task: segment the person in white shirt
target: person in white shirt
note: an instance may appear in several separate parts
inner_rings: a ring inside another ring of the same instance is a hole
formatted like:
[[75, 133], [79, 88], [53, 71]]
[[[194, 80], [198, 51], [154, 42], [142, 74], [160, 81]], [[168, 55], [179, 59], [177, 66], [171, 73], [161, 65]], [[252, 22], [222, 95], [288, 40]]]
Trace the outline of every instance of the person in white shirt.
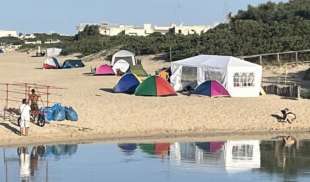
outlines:
[[21, 135], [28, 136], [29, 125], [30, 121], [30, 113], [31, 109], [26, 99], [23, 99], [22, 101], [22, 105], [20, 107], [21, 118], [20, 123], [20, 131]]

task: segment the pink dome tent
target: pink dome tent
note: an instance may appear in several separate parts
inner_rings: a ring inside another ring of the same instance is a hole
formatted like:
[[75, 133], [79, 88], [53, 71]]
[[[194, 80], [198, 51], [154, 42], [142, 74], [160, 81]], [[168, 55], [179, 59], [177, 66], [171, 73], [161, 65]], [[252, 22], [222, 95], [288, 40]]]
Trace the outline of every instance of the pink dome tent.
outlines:
[[114, 70], [113, 72], [112, 66], [105, 64], [102, 65], [96, 68], [95, 75], [104, 75], [102, 76], [107, 75], [115, 75]]

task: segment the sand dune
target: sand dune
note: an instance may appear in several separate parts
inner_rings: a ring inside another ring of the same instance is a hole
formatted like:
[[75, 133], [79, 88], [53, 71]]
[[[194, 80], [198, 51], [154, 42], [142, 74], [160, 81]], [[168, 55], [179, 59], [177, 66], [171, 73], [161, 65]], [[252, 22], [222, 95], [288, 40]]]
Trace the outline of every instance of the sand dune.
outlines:
[[[213, 98], [181, 95], [174, 97], [138, 97], [130, 95], [112, 93], [108, 91], [115, 85], [119, 78], [115, 76], [103, 77], [95, 77], [84, 74], [89, 72], [91, 68], [101, 64], [100, 60], [88, 63], [85, 68], [72, 70], [40, 70], [43, 58], [33, 58], [23, 53], [9, 53], [0, 57], [0, 83], [6, 83], [25, 82], [52, 85], [65, 88], [66, 89], [56, 91], [63, 96], [51, 96], [52, 100], [67, 105], [73, 106], [79, 114], [79, 121], [75, 123], [67, 121], [49, 124], [42, 128], [31, 124], [31, 135], [27, 137], [21, 137], [11, 131], [18, 128], [11, 122], [0, 120], [0, 145], [40, 142], [53, 142], [70, 140], [120, 138], [127, 137], [147, 137], [154, 136], [162, 138], [170, 136], [178, 136], [196, 134], [210, 135], [218, 133], [230, 133], [240, 134], [244, 133], [267, 132], [267, 133], [309, 131], [310, 126], [308, 122], [310, 102], [302, 99], [298, 100], [283, 99], [276, 96], [267, 96], [256, 98]], [[290, 125], [276, 122], [278, 121], [270, 115], [277, 113], [286, 106], [297, 114], [298, 118], [297, 122]], [[148, 57], [144, 57], [142, 62], [146, 70], [150, 73], [168, 63], [151, 61]], [[4, 108], [4, 93], [0, 91], [0, 108]], [[10, 103], [10, 107], [17, 107], [19, 103]]]

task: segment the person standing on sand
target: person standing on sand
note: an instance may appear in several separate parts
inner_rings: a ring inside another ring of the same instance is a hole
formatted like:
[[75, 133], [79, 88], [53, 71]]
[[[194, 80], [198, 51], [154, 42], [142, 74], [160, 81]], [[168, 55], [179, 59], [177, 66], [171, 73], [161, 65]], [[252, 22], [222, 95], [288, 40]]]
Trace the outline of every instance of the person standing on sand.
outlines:
[[23, 99], [22, 101], [22, 105], [20, 107], [20, 111], [21, 115], [20, 120], [20, 135], [28, 136], [29, 125], [30, 119], [30, 113], [31, 109], [26, 99]]
[[36, 93], [35, 89], [32, 89], [31, 91], [31, 95], [30, 93], [29, 96], [28, 100], [30, 103], [31, 111], [38, 111], [39, 109], [38, 105], [38, 101], [40, 96], [36, 94]]

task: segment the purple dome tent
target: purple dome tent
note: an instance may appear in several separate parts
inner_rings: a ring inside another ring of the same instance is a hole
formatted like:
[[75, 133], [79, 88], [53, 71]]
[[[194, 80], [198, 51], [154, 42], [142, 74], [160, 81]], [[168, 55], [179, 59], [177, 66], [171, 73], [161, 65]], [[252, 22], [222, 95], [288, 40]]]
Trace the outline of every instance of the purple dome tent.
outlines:
[[224, 86], [217, 81], [215, 80], [209, 80], [204, 82], [195, 88], [193, 94], [202, 95], [213, 97], [230, 96], [229, 92], [224, 88]]

